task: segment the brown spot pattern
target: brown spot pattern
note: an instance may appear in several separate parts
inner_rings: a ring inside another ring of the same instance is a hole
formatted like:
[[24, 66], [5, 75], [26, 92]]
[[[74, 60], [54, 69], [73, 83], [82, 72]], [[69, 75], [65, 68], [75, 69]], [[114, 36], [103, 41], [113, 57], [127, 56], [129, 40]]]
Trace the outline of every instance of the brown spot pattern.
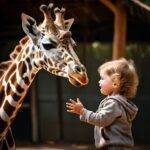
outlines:
[[52, 63], [50, 59], [48, 59], [48, 63], [52, 66]]
[[31, 75], [31, 79], [32, 79], [36, 76], [35, 75], [33, 72]]
[[22, 45], [25, 45], [26, 43], [29, 39], [29, 38], [30, 37], [26, 36], [22, 38], [19, 43]]
[[40, 61], [40, 65], [42, 65], [43, 67], [44, 63], [43, 61], [42, 61]]
[[26, 55], [29, 51], [29, 48], [26, 49]]
[[0, 107], [2, 103], [5, 95], [4, 86], [1, 86], [0, 89], [1, 93], [0, 91]]
[[20, 77], [22, 77], [25, 72], [27, 71], [27, 67], [25, 63], [26, 62], [21, 61], [18, 66], [19, 72]]
[[10, 76], [16, 69], [16, 64], [14, 64], [8, 71], [6, 76], [5, 79], [7, 82]]
[[27, 77], [25, 77], [24, 80], [25, 84], [28, 85], [30, 84], [29, 78]]
[[10, 55], [11, 59], [15, 59], [19, 53], [22, 49], [23, 47], [29, 39], [29, 38], [30, 37], [26, 36], [20, 40], [19, 44], [15, 47], [13, 51]]
[[15, 144], [14, 140], [12, 140], [12, 133], [10, 128], [7, 132], [6, 136], [8, 144], [10, 147], [13, 147]]
[[16, 88], [19, 94], [20, 93], [24, 92], [24, 89], [18, 84], [17, 83]]
[[11, 86], [10, 88], [10, 83], [8, 83], [6, 89], [6, 94], [9, 95], [10, 94]]
[[34, 61], [34, 65], [37, 69], [38, 67], [38, 66]]
[[5, 101], [4, 107], [3, 107], [8, 116], [11, 117], [11, 116], [15, 110], [15, 107], [11, 106], [8, 101]]
[[15, 101], [16, 101], [20, 100], [21, 96], [17, 95], [16, 93], [12, 92], [11, 95], [14, 100]]
[[7, 121], [6, 123], [0, 116], [0, 133], [2, 133], [5, 129], [7, 125]]
[[13, 62], [9, 60], [9, 61], [4, 62], [0, 63], [0, 69], [5, 70], [7, 70], [10, 66], [12, 63]]
[[44, 57], [44, 61], [47, 62], [47, 59], [45, 55]]
[[17, 53], [12, 53], [15, 54], [19, 53], [22, 49], [23, 48], [19, 45], [18, 44], [15, 48], [15, 49]]
[[72, 61], [72, 58], [71, 57], [67, 57], [67, 61], [66, 59], [67, 62]]
[[10, 79], [12, 84], [14, 84], [16, 81], [16, 73], [14, 73], [11, 77]]

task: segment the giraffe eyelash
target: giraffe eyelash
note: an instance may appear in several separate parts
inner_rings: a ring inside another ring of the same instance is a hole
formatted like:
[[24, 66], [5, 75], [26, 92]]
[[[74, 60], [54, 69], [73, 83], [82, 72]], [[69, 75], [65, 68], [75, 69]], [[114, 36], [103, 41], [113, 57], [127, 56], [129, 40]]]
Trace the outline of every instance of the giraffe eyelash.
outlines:
[[50, 40], [51, 44], [52, 44], [56, 47], [57, 46], [57, 42], [53, 41], [55, 40]]

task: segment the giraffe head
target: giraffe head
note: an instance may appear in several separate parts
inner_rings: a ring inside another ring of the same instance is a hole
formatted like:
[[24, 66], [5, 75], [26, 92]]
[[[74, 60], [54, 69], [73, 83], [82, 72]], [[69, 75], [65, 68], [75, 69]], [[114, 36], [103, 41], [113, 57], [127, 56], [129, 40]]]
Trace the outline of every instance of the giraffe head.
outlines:
[[50, 3], [48, 6], [44, 5], [40, 5], [40, 9], [44, 15], [44, 19], [43, 23], [38, 26], [37, 25], [35, 19], [23, 13], [22, 16], [22, 26], [24, 31], [30, 38], [29, 42], [31, 50], [30, 53], [32, 55], [35, 66], [38, 70], [43, 68], [49, 72], [56, 75], [68, 78], [70, 83], [74, 85], [75, 86], [80, 86], [85, 85], [88, 83], [88, 79], [85, 67], [84, 66], [80, 61], [73, 49], [75, 45], [75, 43], [71, 36], [71, 32], [69, 30], [74, 20], [75, 19], [72, 19], [64, 20], [64, 16], [65, 10], [64, 8], [60, 9], [58, 8], [54, 8], [55, 20], [54, 22], [51, 16], [51, 10], [53, 6], [54, 5]]

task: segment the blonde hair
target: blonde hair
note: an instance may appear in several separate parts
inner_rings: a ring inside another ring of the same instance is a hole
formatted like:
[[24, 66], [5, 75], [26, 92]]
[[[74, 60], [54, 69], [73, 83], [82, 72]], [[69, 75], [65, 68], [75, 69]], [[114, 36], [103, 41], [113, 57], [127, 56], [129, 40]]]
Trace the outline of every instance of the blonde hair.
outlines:
[[105, 63], [98, 68], [98, 72], [101, 74], [105, 74], [104, 73], [111, 77], [112, 81], [116, 81], [116, 79], [117, 79], [119, 86], [119, 94], [120, 94], [128, 98], [130, 98], [134, 97], [137, 91], [137, 87], [139, 82], [137, 73], [136, 72], [134, 65], [134, 62], [131, 60], [129, 60], [129, 61], [124, 58], [121, 58], [121, 59], [110, 61]]

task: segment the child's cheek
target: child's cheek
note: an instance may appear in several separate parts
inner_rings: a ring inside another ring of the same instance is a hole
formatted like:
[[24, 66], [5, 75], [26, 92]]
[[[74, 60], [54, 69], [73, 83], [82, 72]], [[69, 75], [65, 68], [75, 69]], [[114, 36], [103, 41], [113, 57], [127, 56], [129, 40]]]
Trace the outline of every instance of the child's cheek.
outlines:
[[103, 90], [107, 89], [108, 87], [108, 83], [104, 81], [101, 87]]
[[100, 90], [102, 94], [107, 95], [109, 90], [109, 83], [107, 82], [103, 82], [102, 86], [101, 84], [101, 89]]

